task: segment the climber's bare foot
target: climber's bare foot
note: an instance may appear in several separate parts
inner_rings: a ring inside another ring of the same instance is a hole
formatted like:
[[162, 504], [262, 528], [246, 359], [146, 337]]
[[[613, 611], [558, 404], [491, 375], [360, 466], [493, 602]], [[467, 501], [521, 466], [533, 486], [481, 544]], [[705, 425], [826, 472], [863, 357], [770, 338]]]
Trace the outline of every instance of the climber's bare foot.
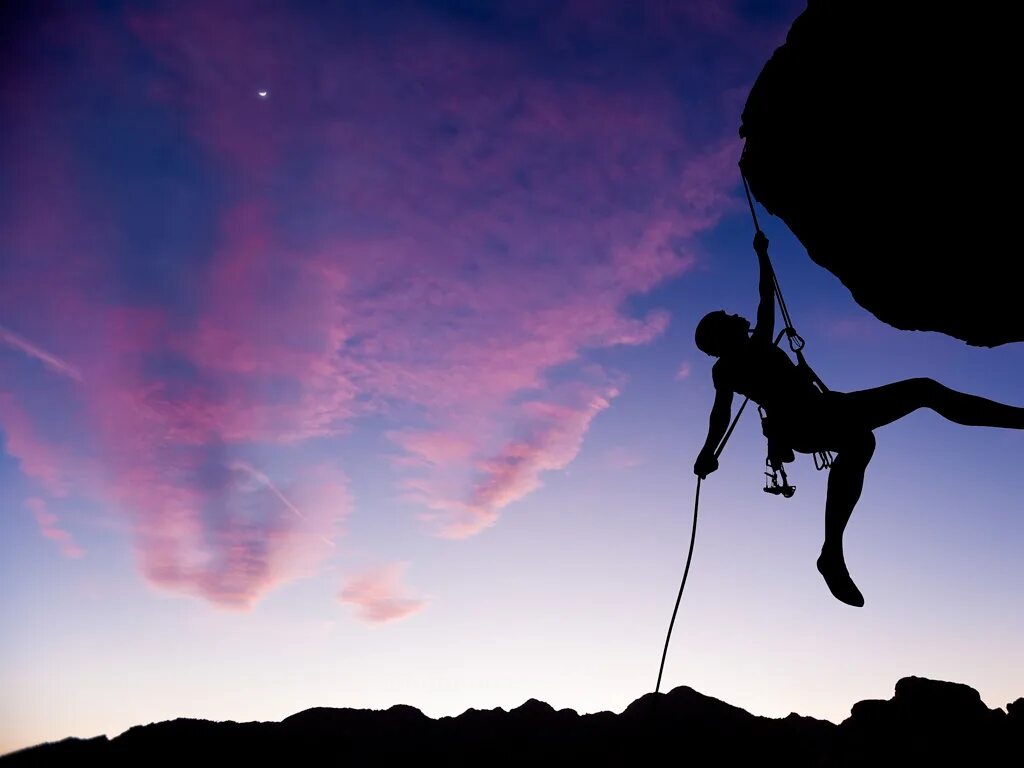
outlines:
[[862, 607], [865, 602], [863, 596], [850, 576], [841, 553], [837, 554], [827, 554], [824, 550], [817, 561], [817, 568], [825, 580], [832, 594], [842, 602], [855, 607]]

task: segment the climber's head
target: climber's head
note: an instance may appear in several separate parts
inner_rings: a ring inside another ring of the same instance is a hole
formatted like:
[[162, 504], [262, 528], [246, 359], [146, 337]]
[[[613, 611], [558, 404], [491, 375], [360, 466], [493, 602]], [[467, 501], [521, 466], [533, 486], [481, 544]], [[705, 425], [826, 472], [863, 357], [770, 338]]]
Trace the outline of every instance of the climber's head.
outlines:
[[695, 336], [696, 346], [702, 351], [709, 355], [718, 357], [738, 347], [747, 340], [750, 327], [750, 322], [737, 314], [729, 315], [724, 310], [720, 310], [706, 314], [696, 327]]

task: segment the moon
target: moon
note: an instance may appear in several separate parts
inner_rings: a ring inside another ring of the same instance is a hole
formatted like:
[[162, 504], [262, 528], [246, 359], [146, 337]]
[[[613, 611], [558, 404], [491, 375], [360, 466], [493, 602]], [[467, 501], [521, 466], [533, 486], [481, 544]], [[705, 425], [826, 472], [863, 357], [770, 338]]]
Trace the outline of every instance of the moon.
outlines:
[[269, 94], [269, 92], [265, 90], [261, 90], [257, 92], [257, 93], [260, 98], [266, 98]]

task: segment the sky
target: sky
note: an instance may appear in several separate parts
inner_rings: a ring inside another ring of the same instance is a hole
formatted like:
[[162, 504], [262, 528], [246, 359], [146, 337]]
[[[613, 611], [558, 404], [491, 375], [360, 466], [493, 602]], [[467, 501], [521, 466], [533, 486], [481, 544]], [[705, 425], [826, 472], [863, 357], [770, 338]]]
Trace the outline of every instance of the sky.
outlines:
[[[313, 706], [384, 708], [409, 703], [434, 717], [540, 699], [581, 712], [619, 711], [652, 688], [689, 538], [694, 488], [693, 462], [706, 434], [712, 360], [693, 347], [694, 324], [714, 308], [754, 315], [757, 293], [753, 232], [738, 175], [739, 117], [747, 91], [803, 4], [603, 0], [260, 2], [5, 3], [0, 31], [0, 577], [0, 753], [67, 736], [117, 735], [132, 725], [180, 717], [272, 721]], [[761, 715], [805, 714], [841, 722], [858, 699], [889, 697], [898, 678], [914, 674], [970, 684], [995, 708], [1024, 695], [1024, 528], [1020, 433], [955, 425], [924, 411], [884, 428], [847, 536], [847, 562], [867, 601], [861, 610], [834, 601], [814, 567], [822, 537], [826, 477], [804, 456], [789, 472], [798, 494], [788, 501], [762, 493], [764, 445], [755, 413], [747, 413], [703, 492], [694, 560], [662, 686], [686, 685]], [[939, 334], [895, 331], [860, 308], [834, 276], [813, 264], [784, 224], [761, 211], [779, 278], [815, 370], [834, 389], [855, 390], [919, 375], [1005, 402], [1023, 404], [1021, 345], [980, 350]]]

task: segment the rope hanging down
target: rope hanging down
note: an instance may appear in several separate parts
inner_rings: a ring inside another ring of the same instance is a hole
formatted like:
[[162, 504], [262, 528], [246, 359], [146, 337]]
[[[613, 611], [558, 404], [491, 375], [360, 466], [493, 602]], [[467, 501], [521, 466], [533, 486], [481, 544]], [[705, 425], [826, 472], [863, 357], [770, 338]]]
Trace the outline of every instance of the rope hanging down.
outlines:
[[[656, 686], [656, 693], [660, 692], [660, 685], [672, 633], [676, 617], [686, 583], [692, 560], [696, 535], [701, 484], [703, 478], [698, 476], [695, 494], [692, 529], [690, 542], [684, 572], [674, 606], [662, 654]], [[743, 402], [714, 453], [716, 459], [721, 455], [738, 422], [749, 399], [748, 397]]]
[[[660, 685], [672, 633], [678, 610], [686, 583], [693, 555], [697, 526], [700, 493], [702, 478], [698, 476], [696, 487], [691, 537], [685, 567], [670, 621], [661, 659], [655, 693], [660, 692]], [[745, 398], [714, 453], [715, 459], [719, 458], [732, 434], [750, 398]], [[781, 339], [781, 335], [775, 342], [777, 343]]]
[[[774, 267], [771, 268], [774, 291], [785, 326], [775, 340], [775, 346], [780, 342], [783, 334], [787, 335], [791, 351], [797, 356], [799, 365], [806, 370], [814, 383], [824, 392], [829, 390], [806, 362], [802, 353], [805, 343], [794, 328]], [[659, 668], [655, 692], [659, 693], [666, 659], [672, 633], [691, 565], [696, 535], [702, 477], [698, 477], [695, 496], [691, 537], [684, 571], [670, 621]], [[715, 459], [719, 458], [732, 434], [749, 400], [747, 396], [741, 405], [714, 453]], [[748, 182], [745, 175], [740, 173], [756, 233], [761, 232]], [[828, 451], [814, 453], [816, 470], [831, 467], [832, 457]]]
[[695, 540], [701, 483], [702, 478], [698, 477], [696, 487], [691, 538], [683, 576], [672, 614], [661, 658], [655, 692], [659, 693], [663, 671], [672, 632], [690, 567]]

